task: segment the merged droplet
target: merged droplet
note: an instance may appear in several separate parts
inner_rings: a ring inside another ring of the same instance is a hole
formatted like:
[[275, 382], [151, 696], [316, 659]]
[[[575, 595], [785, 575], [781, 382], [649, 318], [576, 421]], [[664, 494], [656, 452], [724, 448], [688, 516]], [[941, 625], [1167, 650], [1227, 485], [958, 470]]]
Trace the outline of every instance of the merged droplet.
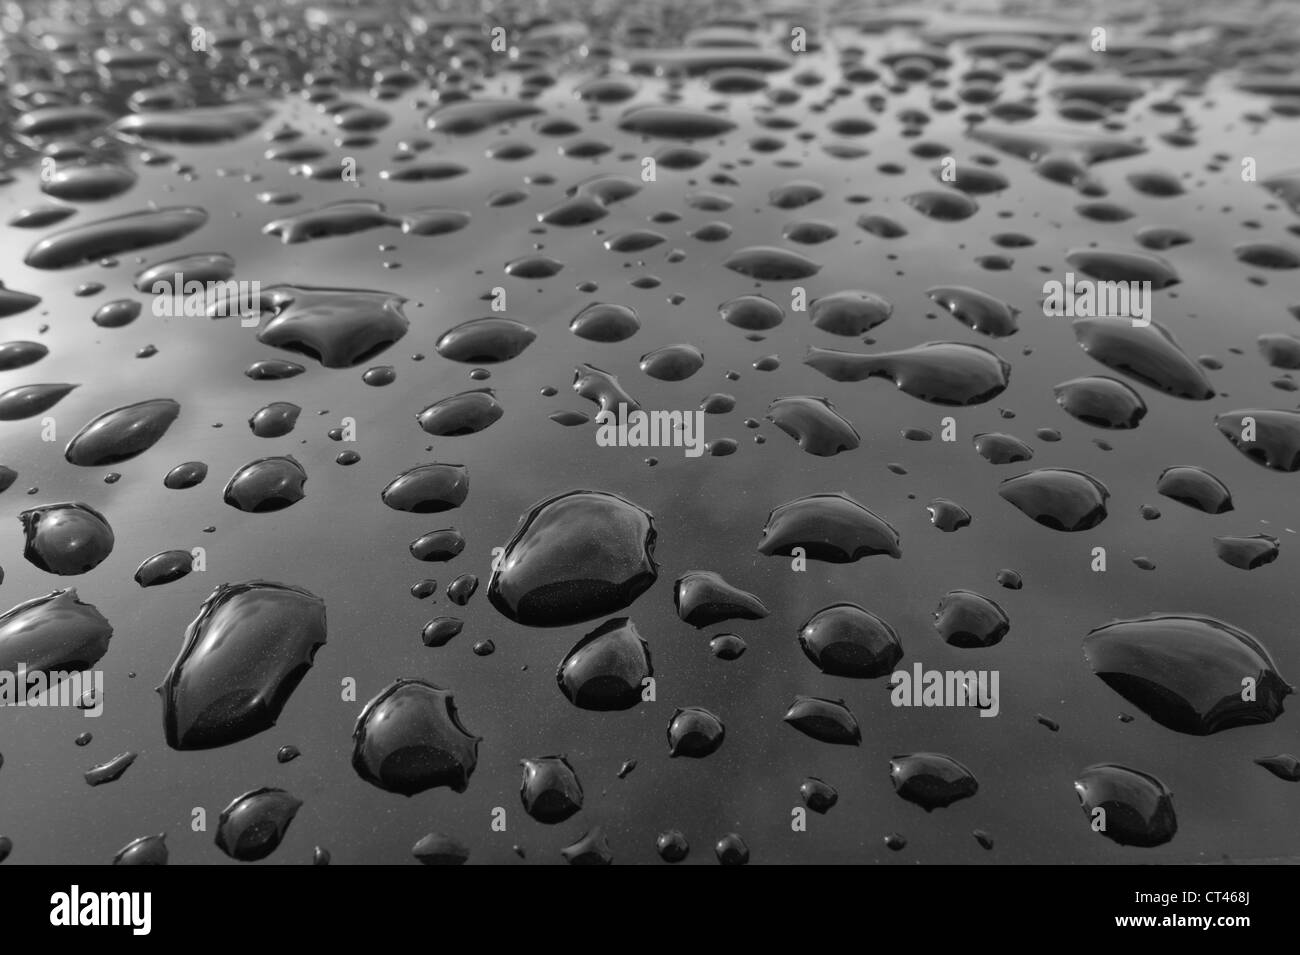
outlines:
[[1282, 713], [1284, 699], [1294, 689], [1281, 677], [1269, 653], [1255, 637], [1227, 623], [1207, 616], [1154, 614], [1142, 618], [1123, 620], [1092, 630], [1084, 640], [1084, 653], [1092, 669], [1105, 683], [1164, 727], [1192, 735], [1207, 735], [1239, 726], [1270, 722]]
[[186, 631], [182, 647], [158, 690], [163, 700], [164, 729], [168, 745], [177, 750], [204, 749], [228, 745], [271, 728], [326, 640], [326, 617], [324, 601], [303, 588], [258, 579], [242, 583], [220, 585], [211, 593]]
[[835, 381], [860, 381], [873, 377], [883, 377], [894, 381], [900, 390], [912, 396], [934, 404], [960, 406], [978, 404], [992, 399], [1005, 390], [1010, 378], [1010, 365], [996, 354], [981, 347], [953, 342], [932, 342], [901, 351], [861, 354], [811, 347], [804, 363]]
[[277, 285], [261, 291], [259, 301], [261, 310], [272, 314], [257, 332], [257, 339], [265, 344], [310, 356], [328, 368], [346, 368], [355, 366], [381, 353], [405, 335], [410, 324], [402, 310], [405, 298], [394, 293], [354, 289]]
[[652, 514], [622, 497], [603, 491], [573, 490], [542, 500], [525, 514], [492, 573], [487, 598], [500, 613], [525, 626], [552, 627], [584, 622], [624, 609], [656, 581], [658, 570], [653, 555], [657, 535]]

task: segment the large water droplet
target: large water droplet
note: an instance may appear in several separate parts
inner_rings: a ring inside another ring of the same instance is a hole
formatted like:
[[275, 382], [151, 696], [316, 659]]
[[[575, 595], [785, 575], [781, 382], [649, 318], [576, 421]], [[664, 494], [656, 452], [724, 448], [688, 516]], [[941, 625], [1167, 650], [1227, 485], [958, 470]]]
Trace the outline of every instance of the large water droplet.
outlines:
[[1116, 764], [1097, 764], [1084, 770], [1073, 785], [1091, 824], [1101, 817], [1106, 821], [1104, 827], [1095, 830], [1120, 845], [1142, 847], [1153, 847], [1169, 842], [1177, 832], [1177, 823], [1172, 801], [1172, 795], [1160, 780], [1146, 773]]
[[535, 505], [521, 520], [492, 575], [488, 590], [489, 601], [506, 617], [528, 626], [553, 627], [583, 622], [624, 609], [653, 584], [659, 571], [652, 556], [657, 536], [652, 514], [620, 496], [600, 491], [574, 490], [550, 497]]
[[[1294, 690], [1281, 676], [1264, 646], [1250, 634], [1212, 617], [1154, 614], [1142, 618], [1123, 620], [1092, 630], [1083, 642], [1084, 653], [1093, 670], [1105, 683], [1164, 727], [1192, 735], [1207, 735], [1238, 726], [1270, 722], [1282, 713], [1284, 698]], [[1244, 693], [1245, 680], [1250, 680], [1253, 694]]]
[[352, 766], [363, 779], [384, 790], [410, 796], [432, 788], [446, 786], [457, 792], [464, 792], [476, 765], [479, 739], [461, 725], [451, 692], [422, 680], [399, 679], [367, 703], [354, 729]]
[[758, 546], [759, 552], [767, 555], [793, 556], [794, 547], [803, 548], [805, 557], [834, 563], [850, 563], [869, 556], [882, 554], [901, 559], [900, 537], [892, 525], [844, 493], [821, 493], [806, 496], [781, 505], [771, 511]]
[[1048, 468], [1035, 470], [1004, 480], [998, 487], [998, 494], [1037, 523], [1058, 531], [1073, 532], [1087, 530], [1100, 524], [1107, 517], [1106, 502], [1109, 492], [1105, 485], [1090, 475], [1071, 469]]
[[273, 727], [291, 695], [311, 667], [318, 649], [326, 643], [326, 617], [324, 601], [303, 588], [257, 580], [217, 586], [188, 626], [181, 649], [158, 690], [163, 700], [164, 729], [168, 745], [181, 751], [225, 746]]
[[628, 617], [612, 618], [584, 637], [566, 655], [556, 672], [556, 680], [563, 695], [578, 708], [596, 711], [615, 711], [628, 709], [640, 703], [644, 681], [653, 674], [648, 646]]

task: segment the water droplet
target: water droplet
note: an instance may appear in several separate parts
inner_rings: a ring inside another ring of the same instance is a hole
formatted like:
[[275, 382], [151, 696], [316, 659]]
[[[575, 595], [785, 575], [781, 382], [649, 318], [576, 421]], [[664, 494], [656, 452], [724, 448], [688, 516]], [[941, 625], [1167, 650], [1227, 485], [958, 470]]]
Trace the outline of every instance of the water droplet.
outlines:
[[354, 732], [353, 767], [363, 779], [384, 790], [410, 796], [432, 788], [446, 786], [459, 793], [465, 791], [476, 764], [479, 738], [468, 732], [461, 723], [451, 693], [422, 680], [401, 679], [392, 683], [366, 705], [357, 722]]
[[1167, 394], [1191, 400], [1207, 400], [1214, 397], [1215, 391], [1204, 375], [1199, 365], [1185, 354], [1167, 330], [1154, 322], [1144, 327], [1110, 318], [1075, 319], [1072, 328], [1080, 345], [1089, 355], [1103, 364], [1140, 382]]
[[522, 760], [523, 772], [520, 794], [525, 811], [534, 819], [544, 824], [553, 825], [564, 821], [581, 810], [583, 803], [583, 790], [574, 769], [564, 756], [548, 756]]
[[1280, 551], [1280, 544], [1277, 538], [1267, 535], [1262, 534], [1249, 537], [1214, 537], [1214, 545], [1218, 557], [1226, 563], [1234, 567], [1245, 570], [1252, 570], [1271, 563], [1277, 559]]
[[800, 627], [798, 642], [805, 655], [823, 672], [833, 676], [863, 679], [889, 675], [903, 655], [903, 649], [897, 634], [887, 622], [856, 604], [840, 603], [823, 608]]
[[1058, 531], [1075, 532], [1091, 529], [1107, 518], [1106, 502], [1110, 492], [1100, 481], [1085, 473], [1069, 469], [1046, 468], [1034, 470], [1002, 481], [998, 488], [998, 494], [1037, 523]]
[[[1161, 725], [1189, 735], [1209, 735], [1232, 727], [1271, 722], [1282, 712], [1284, 699], [1294, 689], [1280, 676], [1265, 647], [1251, 635], [1224, 622], [1206, 616], [1153, 614], [1142, 618], [1118, 621], [1092, 630], [1084, 640], [1084, 653], [1092, 669], [1106, 684]], [[1253, 680], [1254, 697], [1244, 700], [1243, 680]]]
[[[1215, 416], [1215, 426], [1236, 448], [1256, 463], [1276, 471], [1293, 472], [1300, 470], [1300, 413], [1284, 410], [1263, 410], [1249, 409], [1223, 413]], [[1241, 440], [1246, 417], [1252, 418], [1255, 425], [1255, 439], [1249, 442]]]
[[145, 559], [139, 566], [134, 575], [134, 580], [142, 587], [151, 587], [166, 584], [182, 578], [190, 573], [193, 565], [193, 558], [190, 552], [182, 550], [167, 550]]
[[947, 593], [940, 602], [933, 615], [935, 628], [949, 645], [965, 649], [988, 647], [999, 644], [1010, 628], [1010, 622], [1004, 610], [992, 600], [976, 592], [965, 590], [954, 590]]
[[103, 763], [92, 768], [84, 774], [85, 781], [92, 787], [98, 786], [115, 781], [121, 777], [137, 758], [138, 754], [134, 752], [124, 752]]
[[423, 865], [463, 865], [468, 859], [471, 851], [460, 842], [452, 837], [439, 833], [431, 833], [421, 838], [412, 848], [412, 854]]
[[628, 617], [612, 618], [584, 637], [567, 654], [557, 670], [556, 679], [561, 691], [569, 701], [579, 708], [596, 711], [613, 711], [629, 709], [641, 702], [643, 682], [652, 675], [649, 648]]
[[717, 716], [708, 710], [697, 707], [676, 708], [667, 730], [670, 757], [704, 758], [717, 751], [725, 739], [725, 727]]
[[602, 491], [574, 490], [545, 499], [524, 515], [491, 577], [488, 590], [489, 600], [503, 616], [527, 626], [564, 626], [605, 616], [627, 607], [656, 581], [658, 569], [652, 557], [657, 536], [653, 515], [624, 498]]
[[771, 511], [758, 546], [759, 552], [767, 555], [793, 556], [793, 548], [802, 547], [807, 558], [834, 563], [850, 563], [869, 556], [884, 554], [896, 558], [902, 558], [899, 535], [892, 525], [844, 493], [820, 493], [806, 496], [779, 506]]
[[811, 347], [804, 363], [835, 381], [860, 381], [872, 377], [888, 377], [905, 393], [931, 403], [943, 405], [972, 405], [990, 400], [1003, 392], [1009, 383], [1010, 365], [994, 353], [980, 347], [953, 342], [931, 342], [905, 350], [868, 355]]
[[283, 584], [257, 580], [236, 584], [224, 584], [213, 590], [186, 631], [182, 648], [158, 690], [163, 699], [165, 735], [169, 746], [178, 750], [206, 749], [235, 743], [274, 726], [288, 700], [311, 666], [316, 653], [326, 642], [325, 605], [320, 598], [303, 589]]
[[49, 573], [66, 576], [86, 573], [100, 564], [111, 554], [116, 539], [106, 517], [83, 503], [60, 503], [24, 510], [19, 515], [26, 537], [24, 556], [33, 565]]
[[138, 838], [127, 844], [114, 856], [112, 865], [167, 865], [169, 856], [165, 841], [165, 834], [158, 834]]
[[284, 509], [302, 500], [305, 495], [303, 487], [308, 475], [292, 456], [259, 458], [242, 467], [233, 474], [223, 491], [223, 499], [228, 505], [249, 513], [265, 513]]
[[895, 756], [890, 762], [891, 780], [898, 795], [908, 801], [920, 806], [928, 812], [948, 806], [962, 799], [974, 796], [978, 790], [978, 782], [969, 769], [953, 758], [939, 753], [922, 752], [907, 755]]
[[1202, 468], [1193, 466], [1178, 466], [1165, 469], [1160, 475], [1157, 484], [1157, 493], [1209, 514], [1219, 514], [1234, 510], [1231, 495], [1227, 487], [1215, 476]]
[[1142, 847], [1153, 847], [1169, 842], [1178, 830], [1172, 800], [1172, 795], [1160, 780], [1146, 773], [1116, 764], [1097, 764], [1084, 770], [1074, 784], [1083, 809], [1091, 821], [1100, 817], [1096, 810], [1104, 811], [1105, 827], [1100, 830], [1103, 835], [1119, 845]]
[[1099, 427], [1115, 429], [1134, 429], [1147, 413], [1147, 406], [1139, 394], [1127, 384], [1112, 378], [1101, 376], [1090, 376], [1068, 380], [1053, 387], [1057, 402], [1067, 413], [1079, 420]]
[[385, 504], [394, 510], [417, 513], [437, 513], [459, 507], [467, 499], [469, 487], [468, 468], [458, 464], [432, 463], [411, 468], [395, 477], [381, 492], [381, 497]]
[[74, 465], [85, 467], [101, 467], [131, 459], [148, 450], [163, 437], [180, 412], [180, 404], [170, 399], [153, 399], [124, 406], [101, 414], [83, 427], [69, 442], [65, 450], [65, 458]]
[[441, 400], [427, 407], [416, 416], [421, 428], [429, 434], [437, 436], [451, 436], [473, 434], [485, 429], [500, 419], [505, 412], [491, 388], [463, 392]]
[[815, 740], [832, 744], [858, 746], [861, 740], [861, 732], [858, 723], [843, 701], [798, 695], [783, 718], [786, 723]]
[[926, 508], [930, 515], [932, 524], [943, 532], [952, 532], [969, 525], [972, 519], [970, 513], [962, 506], [952, 501], [941, 498], [935, 498]]
[[216, 843], [219, 849], [232, 859], [249, 862], [264, 859], [276, 850], [303, 802], [282, 789], [262, 788], [240, 795], [220, 813]]
[[499, 318], [482, 318], [461, 323], [445, 333], [438, 339], [435, 348], [441, 356], [450, 360], [465, 363], [496, 363], [506, 361], [517, 356], [535, 340], [537, 334], [526, 325], [509, 319]]

